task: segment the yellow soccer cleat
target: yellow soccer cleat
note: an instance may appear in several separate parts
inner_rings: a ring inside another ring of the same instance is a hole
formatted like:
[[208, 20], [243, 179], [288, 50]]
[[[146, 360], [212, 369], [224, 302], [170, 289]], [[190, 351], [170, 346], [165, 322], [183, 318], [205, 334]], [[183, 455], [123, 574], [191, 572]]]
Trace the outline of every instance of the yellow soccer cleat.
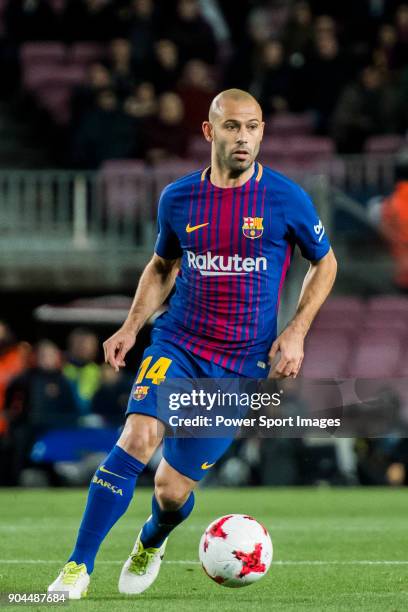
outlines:
[[86, 597], [90, 580], [90, 577], [87, 571], [86, 565], [83, 563], [78, 565], [76, 562], [72, 561], [65, 564], [65, 565], [55, 581], [48, 587], [48, 592], [67, 592], [69, 599], [77, 600]]
[[139, 533], [133, 551], [123, 566], [119, 580], [118, 588], [120, 593], [132, 595], [139, 594], [146, 590], [156, 579], [159, 573], [167, 542], [167, 538], [160, 548], [144, 548]]

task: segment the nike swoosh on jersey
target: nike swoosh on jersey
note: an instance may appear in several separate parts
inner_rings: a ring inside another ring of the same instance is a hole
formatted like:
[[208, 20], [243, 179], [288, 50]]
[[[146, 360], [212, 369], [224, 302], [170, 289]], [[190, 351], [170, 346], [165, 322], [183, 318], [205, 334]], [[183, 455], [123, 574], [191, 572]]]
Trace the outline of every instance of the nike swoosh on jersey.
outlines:
[[189, 222], [186, 227], [186, 232], [189, 233], [193, 232], [210, 224], [209, 223], [209, 222], [201, 224], [194, 226], [190, 226]]
[[117, 474], [108, 470], [103, 466], [98, 467], [99, 471], [113, 475], [122, 479], [128, 480], [127, 479], [127, 478]]
[[215, 463], [215, 462], [211, 464], [209, 464], [206, 462], [202, 464], [201, 469], [205, 470], [209, 469], [216, 464]]

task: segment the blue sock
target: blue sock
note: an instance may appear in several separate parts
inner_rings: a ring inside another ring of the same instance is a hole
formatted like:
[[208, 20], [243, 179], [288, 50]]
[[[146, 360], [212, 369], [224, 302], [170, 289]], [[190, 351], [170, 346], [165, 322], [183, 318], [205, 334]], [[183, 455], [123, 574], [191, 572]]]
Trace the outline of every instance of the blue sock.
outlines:
[[193, 491], [190, 495], [182, 507], [174, 511], [170, 511], [162, 510], [159, 505], [155, 496], [153, 494], [152, 503], [152, 516], [144, 525], [141, 534], [141, 540], [145, 548], [153, 547], [157, 548], [161, 546], [166, 538], [176, 526], [177, 526], [189, 516], [193, 509], [195, 500]]
[[126, 511], [132, 498], [138, 476], [146, 466], [116, 445], [108, 456], [95, 472], [90, 485], [87, 503], [79, 531], [75, 547], [69, 559], [79, 564], [84, 562], [89, 574], [93, 571], [95, 558], [101, 543], [115, 523]]

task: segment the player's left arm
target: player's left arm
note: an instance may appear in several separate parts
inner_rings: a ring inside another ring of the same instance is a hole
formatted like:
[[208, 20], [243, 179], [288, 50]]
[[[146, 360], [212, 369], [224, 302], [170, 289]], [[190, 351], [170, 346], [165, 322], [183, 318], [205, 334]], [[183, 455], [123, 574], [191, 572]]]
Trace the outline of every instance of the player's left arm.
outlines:
[[269, 376], [274, 378], [291, 377], [296, 377], [300, 369], [303, 359], [305, 338], [314, 318], [330, 292], [335, 280], [337, 269], [337, 263], [329, 242], [325, 229], [309, 196], [304, 190], [297, 186], [288, 192], [283, 209], [287, 230], [287, 238], [289, 242], [297, 244], [302, 254], [310, 263], [310, 267], [305, 277], [300, 295], [296, 313], [285, 329], [277, 338], [271, 348], [269, 355], [269, 361], [271, 365]]
[[304, 341], [313, 320], [332, 289], [337, 271], [337, 262], [331, 247], [327, 254], [318, 261], [312, 261], [304, 280], [297, 308], [295, 315], [284, 330], [273, 343], [269, 355], [270, 364], [280, 352], [280, 357], [276, 365], [272, 366], [269, 377], [274, 378], [292, 377], [296, 378], [302, 364], [304, 353]]

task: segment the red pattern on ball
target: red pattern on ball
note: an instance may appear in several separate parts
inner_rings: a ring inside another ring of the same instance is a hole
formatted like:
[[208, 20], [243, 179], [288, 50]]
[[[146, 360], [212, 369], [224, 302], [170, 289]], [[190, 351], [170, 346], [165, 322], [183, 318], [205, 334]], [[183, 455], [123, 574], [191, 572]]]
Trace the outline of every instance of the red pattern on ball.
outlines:
[[214, 538], [219, 537], [225, 539], [227, 535], [222, 528], [225, 522], [230, 519], [234, 515], [228, 515], [223, 517], [213, 524], [210, 528], [205, 534], [205, 538], [203, 546], [205, 552], [207, 551], [209, 544], [209, 536]]
[[266, 565], [261, 562], [262, 544], [257, 542], [254, 549], [251, 553], [246, 553], [242, 551], [233, 551], [233, 553], [238, 560], [242, 561], [242, 568], [238, 576], [240, 579], [247, 575], [251, 573], [264, 573], [266, 569]]

